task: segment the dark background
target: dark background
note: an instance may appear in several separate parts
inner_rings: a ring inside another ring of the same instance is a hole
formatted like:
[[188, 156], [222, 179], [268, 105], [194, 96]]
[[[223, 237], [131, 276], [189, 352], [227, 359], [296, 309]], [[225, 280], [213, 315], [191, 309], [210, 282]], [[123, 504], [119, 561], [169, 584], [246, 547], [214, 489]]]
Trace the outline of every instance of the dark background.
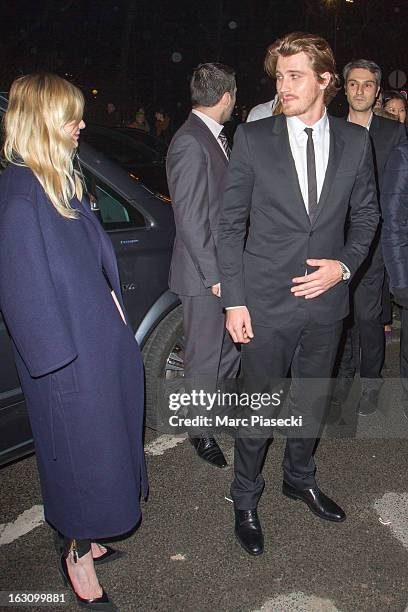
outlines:
[[[396, 68], [408, 71], [408, 0], [107, 0], [3, 0], [0, 4], [0, 89], [7, 90], [15, 76], [40, 69], [54, 71], [72, 80], [83, 89], [88, 101], [87, 112], [92, 118], [109, 101], [113, 102], [131, 119], [138, 104], [144, 104], [148, 113], [162, 105], [172, 116], [173, 120], [182, 119], [188, 108], [188, 80], [194, 66], [201, 62], [216, 60], [233, 65], [237, 69], [238, 103], [250, 107], [271, 98], [275, 88], [263, 73], [263, 60], [266, 46], [282, 34], [295, 30], [316, 32], [326, 37], [335, 51], [339, 71], [352, 58], [363, 57], [375, 60], [383, 70], [385, 87], [390, 72]], [[334, 112], [341, 112], [343, 98], [339, 95], [334, 105]], [[173, 53], [180, 53], [181, 61], [175, 63]]]

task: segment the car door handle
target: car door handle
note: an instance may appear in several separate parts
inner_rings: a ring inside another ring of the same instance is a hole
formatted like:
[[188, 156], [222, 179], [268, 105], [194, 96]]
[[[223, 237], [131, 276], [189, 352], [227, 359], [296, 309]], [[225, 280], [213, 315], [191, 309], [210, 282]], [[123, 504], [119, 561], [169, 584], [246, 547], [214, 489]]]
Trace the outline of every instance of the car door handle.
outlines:
[[140, 241], [137, 239], [127, 239], [125, 240], [121, 240], [120, 243], [121, 245], [126, 246], [127, 246], [138, 243]]

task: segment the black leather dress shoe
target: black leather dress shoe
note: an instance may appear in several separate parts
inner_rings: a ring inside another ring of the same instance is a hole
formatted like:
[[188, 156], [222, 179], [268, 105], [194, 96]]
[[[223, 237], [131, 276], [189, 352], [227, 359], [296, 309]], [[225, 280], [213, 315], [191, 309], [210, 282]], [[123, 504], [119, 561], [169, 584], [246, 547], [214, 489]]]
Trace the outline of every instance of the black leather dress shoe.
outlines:
[[247, 553], [256, 556], [262, 554], [264, 551], [264, 540], [262, 530], [256, 509], [252, 510], [239, 510], [234, 507], [235, 515], [235, 534], [238, 541]]
[[67, 562], [64, 556], [61, 555], [59, 563], [59, 570], [66, 586], [70, 587], [76, 599], [78, 606], [90, 609], [91, 610], [102, 610], [106, 612], [118, 612], [118, 609], [115, 605], [109, 598], [103, 588], [101, 597], [89, 599], [83, 598], [76, 593], [72, 582], [68, 572]]
[[332, 500], [316, 487], [303, 490], [296, 489], [284, 481], [283, 480], [282, 493], [289, 498], [305, 502], [311, 511], [318, 516], [323, 519], [335, 522], [343, 522], [346, 518], [345, 512]]
[[196, 450], [198, 456], [205, 461], [210, 464], [220, 468], [224, 468], [228, 465], [226, 460], [219, 446], [214, 438], [205, 436], [194, 438], [196, 437], [189, 437], [189, 440]]

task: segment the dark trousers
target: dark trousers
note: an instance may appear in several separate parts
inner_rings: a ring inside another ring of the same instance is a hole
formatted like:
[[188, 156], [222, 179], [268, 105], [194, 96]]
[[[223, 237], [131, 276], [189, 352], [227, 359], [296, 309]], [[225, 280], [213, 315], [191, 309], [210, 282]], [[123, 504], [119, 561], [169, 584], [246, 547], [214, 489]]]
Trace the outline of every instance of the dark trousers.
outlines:
[[[212, 295], [207, 296], [180, 296], [183, 307], [183, 317], [185, 344], [184, 351], [184, 364], [185, 386], [186, 392], [203, 390], [209, 393], [213, 393], [227, 385], [229, 379], [234, 379], [237, 375], [240, 363], [241, 354], [238, 346], [234, 344], [225, 327], [225, 316], [220, 299]], [[190, 406], [189, 411], [189, 416], [208, 414], [202, 407]], [[202, 428], [198, 429], [191, 427], [189, 431], [190, 435], [197, 437], [206, 433]], [[219, 413], [219, 408], [215, 407], [213, 411]]]
[[402, 389], [402, 400], [405, 405], [408, 405], [408, 310], [402, 306], [400, 309], [401, 324], [400, 341], [400, 373]]
[[[326, 409], [330, 392], [331, 376], [342, 328], [342, 321], [327, 325], [319, 324], [308, 317], [307, 308], [301, 308], [300, 314], [281, 327], [266, 327], [254, 326], [254, 339], [247, 345], [243, 345], [242, 365], [245, 387], [248, 393], [264, 392], [271, 385], [271, 381], [286, 378], [290, 369], [292, 378], [291, 391], [291, 414], [315, 422], [314, 430], [317, 434]], [[241, 430], [235, 441], [234, 478], [231, 488], [231, 494], [237, 509], [255, 509], [264, 487], [264, 481], [261, 471], [270, 438], [262, 437], [247, 437], [250, 432]], [[313, 487], [315, 483], [315, 466], [313, 454], [317, 436], [310, 436], [310, 428], [309, 435], [305, 437], [288, 437], [283, 462], [284, 479], [293, 486], [302, 489]]]
[[390, 286], [389, 277], [386, 269], [384, 275], [384, 280], [382, 292], [382, 323], [385, 325], [389, 324], [390, 325], [392, 324], [393, 314], [393, 310], [390, 291]]
[[184, 350], [184, 373], [186, 380], [200, 377], [213, 379], [215, 385], [218, 379], [234, 378], [238, 371], [240, 360], [240, 352], [238, 348], [233, 342], [225, 327], [225, 316], [220, 299], [212, 295], [207, 296], [180, 296], [183, 307], [183, 319], [185, 343]]
[[351, 295], [353, 307], [353, 314], [345, 320], [343, 334], [339, 349], [339, 362], [338, 373], [339, 377], [354, 377], [356, 369], [359, 367], [363, 387], [375, 386], [381, 384], [379, 380], [384, 362], [385, 350], [385, 343], [384, 326], [382, 316], [382, 299], [384, 279], [384, 265], [380, 265], [367, 271], [352, 288]]

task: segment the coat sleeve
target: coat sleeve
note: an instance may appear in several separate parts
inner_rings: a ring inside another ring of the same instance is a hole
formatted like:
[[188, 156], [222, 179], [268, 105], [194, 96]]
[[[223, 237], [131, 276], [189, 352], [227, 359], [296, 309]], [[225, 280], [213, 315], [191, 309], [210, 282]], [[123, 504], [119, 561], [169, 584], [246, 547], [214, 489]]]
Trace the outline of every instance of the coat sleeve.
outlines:
[[69, 324], [61, 309], [58, 296], [51, 275], [46, 247], [40, 225], [36, 207], [29, 198], [13, 196], [2, 206], [0, 216], [0, 305], [6, 324], [19, 353], [32, 377], [37, 377], [47, 374], [68, 364], [78, 356], [69, 328]]
[[254, 182], [254, 177], [246, 135], [243, 129], [239, 125], [234, 138], [234, 145], [229, 164], [221, 216], [219, 225], [218, 242], [218, 252], [221, 275], [222, 298], [223, 306], [228, 307], [246, 305], [243, 277], [243, 255], [248, 219], [250, 212]]
[[382, 234], [382, 244], [384, 260], [390, 279], [391, 288], [408, 288], [408, 145], [394, 149], [386, 165], [381, 197], [383, 219]]
[[170, 148], [167, 159], [167, 171], [177, 234], [185, 246], [204, 284], [208, 288], [219, 282], [219, 275], [216, 246], [210, 225], [209, 215], [208, 170], [203, 150], [194, 137], [187, 133], [175, 139]]
[[350, 223], [346, 243], [338, 259], [348, 267], [353, 276], [367, 256], [378, 225], [380, 215], [377, 194], [372, 151], [370, 140], [367, 130], [364, 130], [364, 145], [359, 163], [356, 177], [350, 198]]
[[407, 141], [407, 130], [405, 124], [398, 123], [397, 127], [396, 134], [394, 141], [394, 146], [397, 146]]

